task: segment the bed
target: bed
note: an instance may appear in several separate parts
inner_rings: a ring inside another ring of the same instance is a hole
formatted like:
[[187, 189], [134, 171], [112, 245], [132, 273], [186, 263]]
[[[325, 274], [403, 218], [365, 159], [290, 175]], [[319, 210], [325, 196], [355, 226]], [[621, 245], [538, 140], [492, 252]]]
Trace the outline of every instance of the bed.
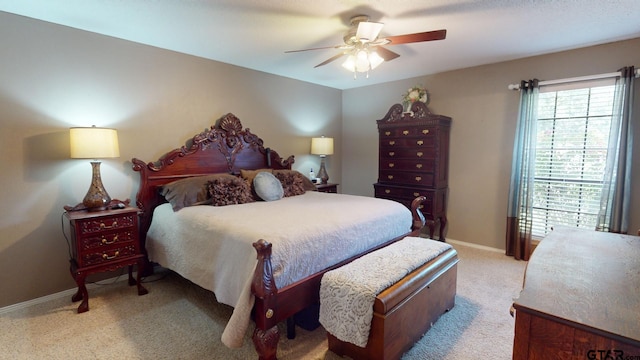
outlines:
[[[217, 300], [235, 308], [221, 340], [229, 347], [239, 347], [252, 319], [255, 324], [252, 340], [260, 359], [275, 359], [279, 337], [278, 323], [287, 320], [290, 330], [293, 315], [319, 302], [320, 279], [324, 273], [343, 265], [364, 254], [385, 246], [408, 235], [417, 235], [424, 224], [424, 218], [418, 209], [424, 198], [415, 199], [410, 210], [393, 201], [367, 197], [317, 192], [301, 179], [302, 175], [291, 169], [295, 157], [282, 158], [278, 153], [263, 145], [263, 140], [244, 127], [234, 114], [226, 114], [214, 125], [190, 139], [184, 146], [171, 150], [154, 162], [132, 159], [133, 169], [140, 173], [140, 183], [136, 199], [140, 212], [140, 239], [146, 260], [167, 267], [193, 282], [215, 293]], [[247, 185], [278, 178], [284, 194], [273, 201], [263, 201], [263, 186], [251, 188], [251, 196], [247, 198]], [[175, 195], [176, 184], [193, 183], [198, 185], [198, 196], [185, 203]], [[202, 180], [206, 180], [204, 191]]]

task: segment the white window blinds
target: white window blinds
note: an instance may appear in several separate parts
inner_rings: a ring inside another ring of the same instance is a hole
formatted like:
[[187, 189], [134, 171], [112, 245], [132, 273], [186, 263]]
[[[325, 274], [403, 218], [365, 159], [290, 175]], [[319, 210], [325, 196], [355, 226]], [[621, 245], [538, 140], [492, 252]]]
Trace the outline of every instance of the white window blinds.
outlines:
[[538, 107], [536, 158], [533, 203], [533, 237], [544, 237], [554, 225], [564, 225], [590, 229], [594, 229], [599, 208], [613, 106], [614, 84], [615, 79], [599, 79], [601, 80], [575, 82], [556, 85], [541, 86]]

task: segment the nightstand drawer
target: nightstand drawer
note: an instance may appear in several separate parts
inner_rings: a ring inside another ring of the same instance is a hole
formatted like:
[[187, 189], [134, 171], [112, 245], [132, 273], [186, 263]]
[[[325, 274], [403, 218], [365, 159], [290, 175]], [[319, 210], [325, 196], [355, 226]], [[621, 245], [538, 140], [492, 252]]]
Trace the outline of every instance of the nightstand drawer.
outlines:
[[103, 231], [123, 229], [134, 227], [137, 214], [128, 213], [130, 214], [122, 214], [106, 217], [82, 219], [77, 221], [77, 225], [81, 235], [96, 233]]
[[85, 253], [80, 256], [79, 266], [83, 267], [101, 264], [110, 262], [114, 262], [127, 257], [138, 254], [137, 247], [132, 244], [131, 245], [112, 248], [113, 249], [102, 251], [98, 251]]
[[79, 249], [82, 253], [96, 249], [105, 250], [114, 246], [121, 246], [126, 245], [127, 242], [134, 242], [136, 239], [132, 229], [127, 231], [107, 232], [94, 236], [85, 237], [80, 240], [80, 247]]

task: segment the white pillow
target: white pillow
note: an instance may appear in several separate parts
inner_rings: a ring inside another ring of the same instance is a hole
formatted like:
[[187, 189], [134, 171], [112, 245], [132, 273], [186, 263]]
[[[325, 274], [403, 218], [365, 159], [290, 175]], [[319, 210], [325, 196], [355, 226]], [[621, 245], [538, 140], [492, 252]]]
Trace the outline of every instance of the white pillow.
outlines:
[[281, 183], [272, 173], [266, 172], [259, 172], [253, 180], [253, 185], [256, 193], [262, 200], [267, 201], [273, 201], [278, 200], [282, 198], [284, 194], [283, 188]]

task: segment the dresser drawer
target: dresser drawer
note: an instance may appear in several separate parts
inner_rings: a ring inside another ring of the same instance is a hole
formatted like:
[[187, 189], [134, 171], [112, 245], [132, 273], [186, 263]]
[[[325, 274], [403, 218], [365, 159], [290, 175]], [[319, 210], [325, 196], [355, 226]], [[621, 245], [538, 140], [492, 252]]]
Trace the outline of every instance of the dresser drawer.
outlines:
[[428, 201], [432, 200], [434, 192], [431, 190], [410, 188], [400, 187], [387, 186], [379, 184], [375, 184], [375, 196], [378, 197], [390, 196], [394, 198], [403, 198], [412, 201], [416, 198], [420, 196], [424, 196]]
[[425, 214], [433, 214], [434, 200], [434, 195], [433, 191], [412, 189], [408, 188], [400, 188], [375, 184], [375, 197], [380, 198], [397, 201], [410, 208], [413, 200], [419, 196], [425, 196], [426, 200], [418, 208]]
[[412, 159], [388, 158], [380, 157], [379, 162], [379, 170], [398, 170], [415, 171], [422, 172], [433, 173], [435, 168], [435, 159]]
[[79, 266], [83, 267], [107, 263], [110, 262], [115, 262], [126, 257], [139, 254], [139, 253], [135, 244], [123, 246], [113, 248], [108, 250], [87, 252], [79, 256]]
[[120, 214], [107, 217], [93, 218], [82, 219], [77, 221], [78, 228], [81, 235], [97, 233], [102, 231], [124, 229], [133, 227], [136, 223], [136, 214], [129, 213], [127, 214]]
[[113, 247], [126, 245], [127, 242], [136, 242], [136, 237], [132, 230], [124, 230], [126, 231], [106, 232], [92, 236], [88, 236], [80, 239], [79, 249], [81, 252], [92, 251], [96, 249], [101, 250], [106, 250]]
[[430, 147], [416, 149], [412, 148], [390, 147], [383, 147], [380, 149], [379, 156], [382, 158], [395, 159], [395, 158], [418, 159], [428, 159], [434, 161], [437, 156], [435, 148], [428, 148]]
[[433, 149], [436, 144], [436, 138], [432, 136], [427, 137], [420, 137], [384, 138], [380, 139], [380, 149], [387, 151], [394, 149], [405, 149], [407, 148], [416, 150], [425, 149]]
[[381, 169], [379, 172], [379, 177], [378, 181], [382, 183], [395, 184], [400, 184], [412, 186], [434, 187], [435, 182], [435, 178], [433, 173], [421, 172], [402, 171], [384, 170]]
[[399, 127], [387, 129], [380, 129], [380, 135], [381, 139], [388, 137], [396, 137], [409, 136], [413, 137], [418, 136], [434, 136], [435, 132], [435, 128], [427, 126], [408, 126], [406, 127]]

